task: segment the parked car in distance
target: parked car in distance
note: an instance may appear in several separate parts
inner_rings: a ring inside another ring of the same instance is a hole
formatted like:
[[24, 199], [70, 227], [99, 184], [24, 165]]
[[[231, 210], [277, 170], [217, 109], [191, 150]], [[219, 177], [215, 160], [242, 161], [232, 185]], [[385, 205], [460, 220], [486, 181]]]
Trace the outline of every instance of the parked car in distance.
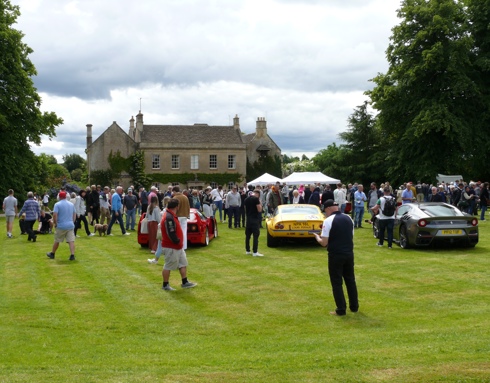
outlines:
[[[424, 203], [410, 203], [399, 206], [395, 212], [394, 239], [402, 248], [419, 247], [425, 247], [437, 244], [444, 244], [454, 245], [459, 244], [473, 247], [479, 242], [479, 231], [477, 218], [469, 214], [461, 212], [458, 208], [446, 203], [428, 202]], [[373, 234], [377, 239], [379, 236], [379, 226], [378, 215], [373, 220]]]
[[[190, 216], [187, 222], [187, 242], [193, 244], [209, 245], [211, 239], [218, 237], [218, 226], [214, 217], [205, 217], [198, 209], [190, 208]], [[141, 222], [145, 217], [146, 213], [143, 213], [138, 224], [138, 243], [143, 247], [148, 247], [148, 233], [141, 233]]]
[[325, 217], [320, 208], [314, 205], [306, 204], [287, 204], [278, 206], [270, 217], [266, 219], [267, 241], [267, 247], [275, 247], [285, 240], [289, 239], [302, 240], [314, 239], [313, 233], [321, 233], [323, 222]]

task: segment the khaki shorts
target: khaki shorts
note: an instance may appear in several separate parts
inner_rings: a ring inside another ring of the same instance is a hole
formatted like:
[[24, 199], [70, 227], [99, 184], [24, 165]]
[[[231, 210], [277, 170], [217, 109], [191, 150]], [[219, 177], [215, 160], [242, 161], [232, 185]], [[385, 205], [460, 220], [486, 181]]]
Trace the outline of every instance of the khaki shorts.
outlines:
[[164, 260], [164, 265], [163, 270], [176, 270], [187, 266], [188, 264], [185, 252], [182, 248], [178, 250], [169, 248], [163, 248]]
[[64, 230], [56, 228], [55, 234], [54, 237], [54, 241], [60, 243], [64, 242], [66, 240], [67, 243], [76, 241], [75, 240], [75, 236], [74, 231], [73, 229], [68, 230]]
[[6, 222], [9, 223], [14, 222], [15, 216], [11, 215], [13, 216], [6, 216]]

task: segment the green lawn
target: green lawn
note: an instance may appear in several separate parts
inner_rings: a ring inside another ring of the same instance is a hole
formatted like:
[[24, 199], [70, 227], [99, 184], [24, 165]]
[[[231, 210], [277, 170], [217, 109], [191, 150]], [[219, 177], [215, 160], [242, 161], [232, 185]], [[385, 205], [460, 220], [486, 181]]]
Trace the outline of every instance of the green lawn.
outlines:
[[135, 233], [125, 238], [116, 227], [113, 237], [77, 238], [76, 262], [69, 262], [68, 246], [62, 243], [54, 261], [44, 255], [52, 248], [52, 235], [39, 236], [36, 243], [27, 242], [26, 236], [20, 236], [16, 220], [13, 239], [6, 239], [5, 219], [1, 217], [0, 295], [0, 382], [401, 382], [490, 382], [490, 311], [489, 274], [490, 228], [487, 222], [480, 223], [480, 242], [475, 249], [411, 250], [377, 248], [370, 229], [356, 230], [356, 271], [360, 301], [360, 313], [335, 318], [328, 314], [334, 307], [327, 271], [326, 251], [317, 244], [293, 245], [271, 249], [266, 247], [265, 230], [261, 234], [259, 250], [267, 256], [259, 258], [244, 255], [244, 229], [229, 230], [226, 224], [219, 224], [220, 236], [207, 247], [193, 247], [188, 250], [189, 280], [199, 284], [195, 289], [181, 290], [178, 272], [172, 272], [171, 283], [178, 291], [168, 292], [161, 290], [161, 265], [148, 265], [149, 252], [138, 245]]

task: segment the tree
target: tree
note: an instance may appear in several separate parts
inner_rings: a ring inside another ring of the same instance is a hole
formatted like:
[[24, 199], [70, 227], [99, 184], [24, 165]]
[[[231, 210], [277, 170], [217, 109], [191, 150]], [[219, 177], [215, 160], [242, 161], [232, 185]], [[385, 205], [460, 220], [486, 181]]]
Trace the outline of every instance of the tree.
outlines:
[[66, 154], [62, 157], [64, 162], [63, 165], [70, 173], [76, 169], [84, 170], [86, 164], [86, 160], [81, 156], [77, 154]]
[[145, 172], [144, 151], [138, 150], [129, 157], [130, 167], [128, 172], [132, 180], [133, 185], [137, 188], [143, 186], [149, 188], [150, 182], [151, 182], [149, 178]]
[[437, 173], [465, 173], [466, 165], [473, 162], [479, 146], [474, 138], [479, 136], [474, 131], [481, 103], [478, 88], [471, 76], [472, 70], [469, 53], [472, 48], [472, 39], [467, 30], [465, 10], [462, 2], [451, 0], [403, 0], [398, 15], [402, 20], [400, 25], [394, 27], [387, 53], [389, 68], [387, 74], [380, 74], [373, 79], [375, 86], [373, 90], [366, 92], [371, 98], [373, 107], [378, 110], [377, 121], [385, 148], [386, 173], [391, 180], [424, 179], [430, 181], [434, 179]]
[[32, 181], [36, 176], [35, 169], [32, 165], [36, 158], [30, 147], [30, 143], [40, 145], [42, 134], [50, 138], [55, 137], [55, 127], [62, 123], [62, 119], [58, 118], [54, 112], [40, 112], [41, 99], [33, 84], [32, 77], [36, 75], [36, 70], [28, 56], [32, 53], [32, 49], [22, 42], [23, 33], [13, 28], [13, 26], [20, 15], [19, 7], [11, 4], [9, 0], [0, 0], [0, 142], [2, 142], [2, 149], [0, 153], [0, 174], [2, 174], [2, 181], [0, 193], [5, 196], [8, 188], [13, 188], [19, 191], [25, 191], [32, 186]]

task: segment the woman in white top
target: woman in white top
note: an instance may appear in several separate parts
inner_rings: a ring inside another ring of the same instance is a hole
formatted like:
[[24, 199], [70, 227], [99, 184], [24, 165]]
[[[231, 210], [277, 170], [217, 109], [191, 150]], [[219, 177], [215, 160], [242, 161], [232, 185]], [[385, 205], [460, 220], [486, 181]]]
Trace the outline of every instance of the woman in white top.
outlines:
[[85, 196], [86, 192], [85, 190], [81, 190], [78, 196], [72, 196], [71, 202], [75, 201], [74, 202], [75, 209], [77, 218], [75, 224], [74, 234], [78, 237], [77, 234], [77, 230], [82, 227], [81, 224], [83, 221], [85, 229], [87, 236], [93, 236], [94, 234], [89, 232], [86, 216]]
[[152, 196], [151, 199], [150, 204], [147, 211], [146, 216], [148, 223], [148, 235], [149, 245], [150, 251], [154, 254], [157, 249], [158, 243], [157, 237], [158, 225], [161, 219], [161, 211], [158, 205], [159, 205], [158, 199], [156, 196]]

